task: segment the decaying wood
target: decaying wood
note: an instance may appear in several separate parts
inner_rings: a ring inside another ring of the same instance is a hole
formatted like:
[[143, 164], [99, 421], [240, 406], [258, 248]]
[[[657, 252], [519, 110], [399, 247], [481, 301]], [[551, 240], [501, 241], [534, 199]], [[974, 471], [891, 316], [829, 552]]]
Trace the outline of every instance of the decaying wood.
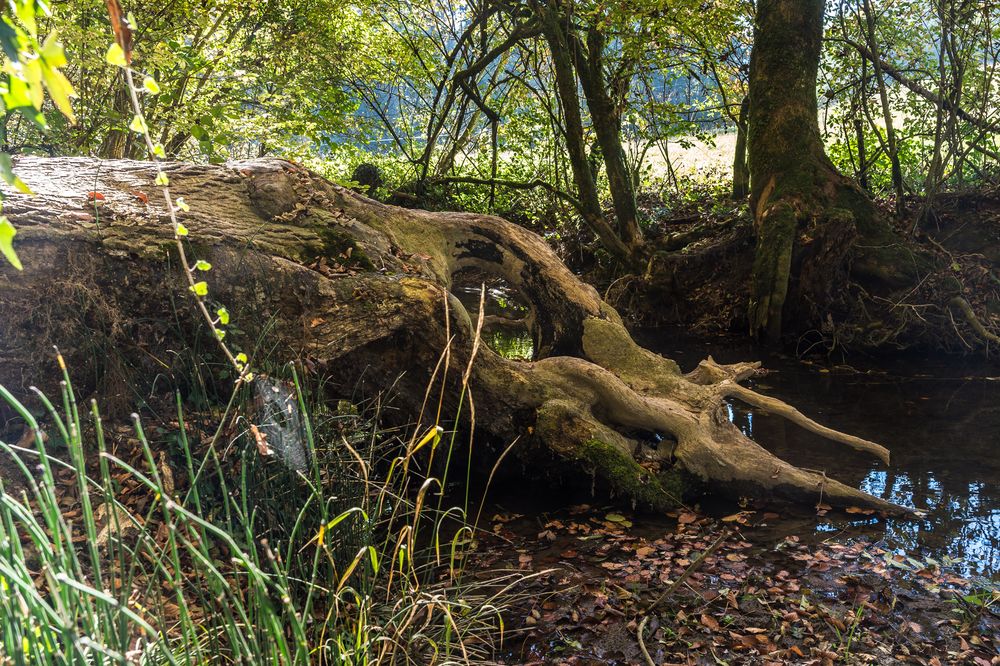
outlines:
[[[435, 213], [391, 207], [337, 186], [291, 163], [271, 159], [218, 166], [171, 164], [166, 167], [174, 193], [191, 205], [182, 222], [190, 229], [192, 255], [211, 262], [210, 293], [234, 313], [230, 341], [276, 365], [294, 359], [345, 382], [364, 381], [385, 388], [405, 372], [416, 417], [430, 370], [450, 343], [450, 368], [461, 377], [472, 349], [475, 324], [453, 292], [457, 277], [469, 272], [503, 279], [528, 307], [536, 358], [529, 362], [508, 361], [483, 346], [468, 376], [476, 411], [476, 441], [504, 444], [520, 438], [515, 453], [562, 476], [591, 474], [612, 490], [647, 506], [664, 507], [677, 500], [671, 480], [678, 469], [732, 493], [764, 492], [899, 513], [907, 510], [828, 478], [781, 461], [742, 434], [727, 418], [725, 400], [732, 397], [769, 410], [819, 434], [888, 460], [888, 453], [880, 446], [818, 425], [789, 406], [739, 385], [756, 371], [756, 364], [720, 365], [709, 359], [686, 375], [675, 363], [635, 344], [616, 313], [593, 288], [578, 281], [538, 235], [496, 217], [464, 213]], [[17, 248], [27, 269], [0, 268], [0, 381], [15, 391], [41, 380], [52, 343], [61, 347], [77, 372], [94, 379], [94, 391], [107, 390], [111, 373], [142, 376], [179, 371], [185, 340], [199, 325], [171, 256], [171, 230], [153, 184], [154, 167], [142, 162], [25, 158], [15, 168], [37, 195], [8, 197], [4, 210], [19, 230]], [[639, 433], [657, 433], [666, 439], [654, 448]], [[641, 447], [654, 464], [641, 466], [632, 454]], [[476, 455], [497, 455], [477, 443]]]

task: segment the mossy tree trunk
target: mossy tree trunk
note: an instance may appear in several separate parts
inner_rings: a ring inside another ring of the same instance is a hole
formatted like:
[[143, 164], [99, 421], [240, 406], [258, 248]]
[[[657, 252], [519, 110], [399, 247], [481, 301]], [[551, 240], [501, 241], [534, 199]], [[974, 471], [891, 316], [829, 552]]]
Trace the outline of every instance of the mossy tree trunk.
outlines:
[[812, 321], [847, 278], [847, 259], [856, 239], [889, 239], [893, 233], [878, 216], [869, 197], [849, 178], [838, 172], [825, 152], [819, 128], [816, 84], [822, 41], [825, 0], [760, 0], [757, 4], [754, 43], [750, 64], [748, 153], [751, 178], [750, 200], [758, 239], [752, 278], [750, 325], [752, 333], [776, 340], [781, 336], [784, 321], [798, 317]]
[[[507, 445], [538, 474], [599, 481], [611, 491], [644, 505], [663, 509], [678, 500], [675, 481], [682, 471], [722, 490], [738, 493], [778, 493], [794, 498], [897, 512], [903, 509], [814, 472], [782, 462], [742, 434], [726, 417], [726, 399], [736, 399], [783, 416], [815, 433], [888, 461], [887, 451], [876, 444], [824, 428], [783, 403], [741, 386], [757, 364], [720, 365], [708, 359], [687, 375], [673, 362], [635, 344], [615, 311], [571, 273], [539, 236], [501, 219], [485, 215], [417, 211], [388, 206], [332, 184], [293, 163], [265, 159], [220, 166], [165, 164], [173, 192], [191, 206], [181, 219], [190, 232], [190, 256], [210, 262], [210, 295], [231, 310], [234, 322], [227, 340], [259, 363], [281, 364], [293, 360], [351, 390], [362, 380], [374, 390], [398, 389], [395, 406], [419, 422], [428, 383], [446, 381], [444, 395], [453, 408], [464, 384], [468, 390], [462, 428], [474, 427], [473, 454], [487, 467]], [[56, 374], [50, 363], [52, 345], [58, 345], [74, 371], [102, 400], [110, 386], [151, 389], [142, 382], [168, 373], [181, 380], [185, 341], [200, 322], [171, 256], [173, 244], [167, 213], [154, 185], [155, 167], [143, 162], [24, 158], [15, 167], [36, 196], [9, 195], [4, 211], [18, 228], [17, 247], [26, 269], [0, 268], [0, 382], [17, 393]], [[504, 281], [527, 308], [523, 324], [535, 340], [533, 360], [506, 360], [478, 342], [476, 319], [453, 293], [467, 277]], [[96, 209], [90, 192], [100, 192], [102, 207]]]
[[745, 200], [749, 193], [750, 181], [750, 174], [747, 159], [747, 136], [749, 109], [749, 96], [744, 96], [741, 103], [737, 123], [737, 131], [734, 150], [732, 196], [733, 200]]

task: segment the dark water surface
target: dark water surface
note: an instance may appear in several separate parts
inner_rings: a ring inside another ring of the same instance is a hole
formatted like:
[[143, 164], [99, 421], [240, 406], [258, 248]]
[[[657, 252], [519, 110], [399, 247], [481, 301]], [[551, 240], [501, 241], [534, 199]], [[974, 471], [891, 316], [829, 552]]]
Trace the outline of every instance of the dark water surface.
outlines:
[[979, 360], [912, 358], [877, 364], [848, 358], [849, 365], [831, 366], [804, 363], [742, 343], [709, 343], [682, 339], [675, 331], [643, 331], [635, 336], [638, 342], [678, 361], [685, 373], [710, 353], [719, 362], [760, 360], [769, 373], [750, 382], [756, 390], [788, 401], [819, 423], [878, 442], [890, 449], [892, 461], [888, 468], [876, 459], [807, 432], [783, 420], [735, 401], [729, 407], [732, 420], [743, 432], [780, 457], [802, 467], [826, 471], [828, 475], [891, 501], [928, 511], [923, 520], [853, 520], [845, 514], [785, 516], [771, 528], [774, 538], [812, 532], [816, 538], [832, 537], [844, 541], [860, 535], [883, 540], [886, 547], [919, 559], [930, 557], [968, 573], [1000, 579], [1000, 367]]

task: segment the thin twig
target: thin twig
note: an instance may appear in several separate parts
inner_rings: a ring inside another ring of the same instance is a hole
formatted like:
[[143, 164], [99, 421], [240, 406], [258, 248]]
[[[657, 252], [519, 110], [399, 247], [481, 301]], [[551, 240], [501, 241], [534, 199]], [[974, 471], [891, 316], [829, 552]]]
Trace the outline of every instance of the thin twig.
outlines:
[[649, 613], [653, 611], [664, 601], [675, 592], [677, 588], [687, 580], [701, 565], [711, 554], [715, 552], [725, 539], [729, 537], [731, 533], [729, 529], [724, 529], [717, 539], [691, 563], [687, 569], [654, 601], [647, 607], [646, 612]]
[[640, 648], [648, 666], [656, 666], [656, 664], [651, 657], [644, 642], [643, 635], [645, 626], [649, 619], [649, 615], [646, 615], [642, 620], [638, 626], [637, 635]]

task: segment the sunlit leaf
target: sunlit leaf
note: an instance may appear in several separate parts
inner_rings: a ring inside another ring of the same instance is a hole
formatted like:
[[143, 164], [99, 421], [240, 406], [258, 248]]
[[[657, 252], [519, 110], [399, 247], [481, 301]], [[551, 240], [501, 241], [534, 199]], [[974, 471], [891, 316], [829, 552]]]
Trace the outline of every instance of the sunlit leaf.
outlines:
[[13, 186], [19, 191], [24, 194], [32, 194], [32, 190], [14, 173], [12, 159], [9, 153], [0, 153], [0, 175], [7, 184]]
[[23, 267], [13, 247], [13, 239], [17, 232], [14, 227], [5, 216], [0, 216], [0, 252], [13, 267], [18, 270], [23, 270]]
[[126, 67], [127, 63], [124, 51], [120, 45], [116, 43], [112, 43], [107, 50], [105, 58], [108, 63], [120, 67]]
[[43, 67], [42, 72], [46, 87], [54, 104], [59, 110], [73, 125], [77, 122], [71, 105], [70, 98], [76, 96], [75, 91], [67, 78], [59, 71], [51, 67]]

